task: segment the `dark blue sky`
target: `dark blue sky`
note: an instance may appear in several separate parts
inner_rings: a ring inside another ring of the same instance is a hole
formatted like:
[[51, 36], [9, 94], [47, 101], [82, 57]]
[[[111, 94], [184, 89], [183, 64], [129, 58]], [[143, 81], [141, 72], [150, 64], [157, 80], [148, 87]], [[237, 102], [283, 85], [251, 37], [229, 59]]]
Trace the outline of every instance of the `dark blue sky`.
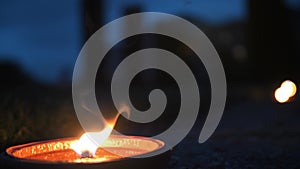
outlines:
[[[42, 80], [50, 82], [55, 82], [58, 78], [62, 70], [69, 70], [71, 75], [76, 59], [81, 47], [83, 34], [81, 16], [80, 17], [81, 4], [79, 0], [66, 0], [62, 1], [56, 0], [32, 0], [28, 1], [10, 0], [0, 1], [0, 60], [7, 59], [15, 61], [21, 65], [35, 77]], [[245, 0], [181, 0], [177, 1], [171, 0], [153, 0], [149, 1], [131, 0], [127, 1], [121, 0], [107, 0], [105, 6], [106, 22], [121, 16], [125, 8], [133, 4], [137, 4], [141, 5], [144, 11], [150, 11], [165, 12], [173, 14], [189, 14], [199, 18], [208, 23], [219, 24], [225, 23], [230, 21], [246, 19], [246, 7]]]
[[125, 0], [112, 0], [107, 3], [106, 13], [109, 15], [108, 19], [110, 20], [117, 16], [122, 16], [123, 9], [131, 5], [141, 5], [144, 11], [149, 11], [164, 12], [174, 14], [188, 14], [196, 16], [205, 21], [212, 23], [222, 23], [227, 22], [231, 20], [242, 19], [246, 16], [246, 0], [153, 0], [149, 1], [131, 0], [123, 1]]
[[8, 0], [6, 1], [0, 1], [0, 59], [7, 59], [15, 61], [21, 65], [26, 70], [35, 77], [39, 79], [54, 82], [62, 70], [63, 69], [72, 69], [76, 59], [80, 46], [81, 37], [80, 32], [81, 27], [79, 17], [79, 4], [69, 2], [71, 1], [54, 1], [36, 0], [26, 1]]

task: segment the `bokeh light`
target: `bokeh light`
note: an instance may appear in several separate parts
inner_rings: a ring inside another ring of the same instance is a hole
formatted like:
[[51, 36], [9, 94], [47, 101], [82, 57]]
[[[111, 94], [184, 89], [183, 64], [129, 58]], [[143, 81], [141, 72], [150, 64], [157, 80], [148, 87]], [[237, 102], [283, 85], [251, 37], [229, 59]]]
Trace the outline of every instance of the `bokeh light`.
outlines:
[[289, 101], [291, 97], [292, 97], [296, 94], [297, 90], [296, 84], [293, 82], [289, 80], [285, 80], [287, 81], [282, 82], [281, 86], [275, 90], [274, 94], [276, 101], [278, 101], [280, 103], [285, 103]]

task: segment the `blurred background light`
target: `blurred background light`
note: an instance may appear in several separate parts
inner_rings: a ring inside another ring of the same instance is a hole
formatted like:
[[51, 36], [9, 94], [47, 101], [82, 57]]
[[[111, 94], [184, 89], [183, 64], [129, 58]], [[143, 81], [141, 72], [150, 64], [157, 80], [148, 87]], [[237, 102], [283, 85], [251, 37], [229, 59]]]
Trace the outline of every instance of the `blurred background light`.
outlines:
[[280, 87], [275, 90], [274, 94], [276, 101], [278, 101], [280, 103], [285, 103], [289, 101], [291, 97], [292, 97], [296, 94], [297, 90], [297, 88], [294, 82], [290, 81], [291, 80], [287, 80], [283, 82], [282, 82]]

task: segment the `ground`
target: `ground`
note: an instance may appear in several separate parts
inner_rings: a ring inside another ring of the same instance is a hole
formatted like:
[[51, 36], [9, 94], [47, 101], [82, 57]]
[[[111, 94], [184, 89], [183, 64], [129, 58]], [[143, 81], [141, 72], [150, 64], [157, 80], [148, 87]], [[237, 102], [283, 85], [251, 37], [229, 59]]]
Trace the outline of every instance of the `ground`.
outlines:
[[[290, 103], [284, 104], [276, 103], [272, 98], [272, 89], [266, 90], [254, 87], [244, 92], [244, 87], [240, 87], [239, 91], [229, 90], [227, 104], [221, 122], [211, 138], [203, 144], [199, 144], [197, 140], [198, 139], [202, 124], [201, 120], [197, 121], [194, 127], [185, 139], [177, 146], [173, 150], [167, 169], [198, 169], [202, 168], [223, 169], [255, 168], [287, 168], [292, 169], [300, 168], [300, 114], [297, 102], [298, 97], [294, 98]], [[32, 90], [25, 90], [21, 88], [1, 92], [1, 107], [0, 139], [1, 151], [4, 151], [8, 146], [39, 140], [43, 140], [62, 137], [79, 136], [83, 133], [75, 114], [72, 103], [70, 88], [55, 88], [42, 86], [37, 86]], [[257, 95], [252, 93], [262, 93]]]

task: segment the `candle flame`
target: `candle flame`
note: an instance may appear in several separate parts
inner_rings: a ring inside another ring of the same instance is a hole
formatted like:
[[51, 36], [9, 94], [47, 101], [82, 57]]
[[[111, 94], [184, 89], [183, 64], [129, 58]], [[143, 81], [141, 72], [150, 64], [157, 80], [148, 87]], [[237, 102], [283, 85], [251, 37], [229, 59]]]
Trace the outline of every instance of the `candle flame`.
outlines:
[[71, 148], [79, 155], [83, 158], [88, 157], [92, 157], [95, 155], [96, 151], [101, 144], [108, 138], [112, 131], [113, 127], [113, 125], [109, 124], [108, 126], [101, 131], [99, 132], [87, 132], [82, 135], [79, 140], [78, 140], [72, 144], [71, 143]]
[[276, 100], [280, 103], [284, 103], [289, 101], [291, 97], [292, 97], [296, 94], [297, 90], [297, 88], [294, 82], [290, 81], [291, 80], [287, 80], [283, 82], [282, 82], [281, 86], [275, 90], [274, 95]]
[[112, 119], [109, 121], [104, 120], [105, 127], [101, 131], [97, 132], [87, 132], [82, 135], [79, 140], [77, 140], [69, 146], [82, 158], [89, 158], [93, 157], [96, 153], [97, 149], [101, 146], [110, 135], [116, 123], [118, 118], [121, 113], [129, 116], [130, 112], [129, 108], [126, 106], [122, 106], [119, 113]]

